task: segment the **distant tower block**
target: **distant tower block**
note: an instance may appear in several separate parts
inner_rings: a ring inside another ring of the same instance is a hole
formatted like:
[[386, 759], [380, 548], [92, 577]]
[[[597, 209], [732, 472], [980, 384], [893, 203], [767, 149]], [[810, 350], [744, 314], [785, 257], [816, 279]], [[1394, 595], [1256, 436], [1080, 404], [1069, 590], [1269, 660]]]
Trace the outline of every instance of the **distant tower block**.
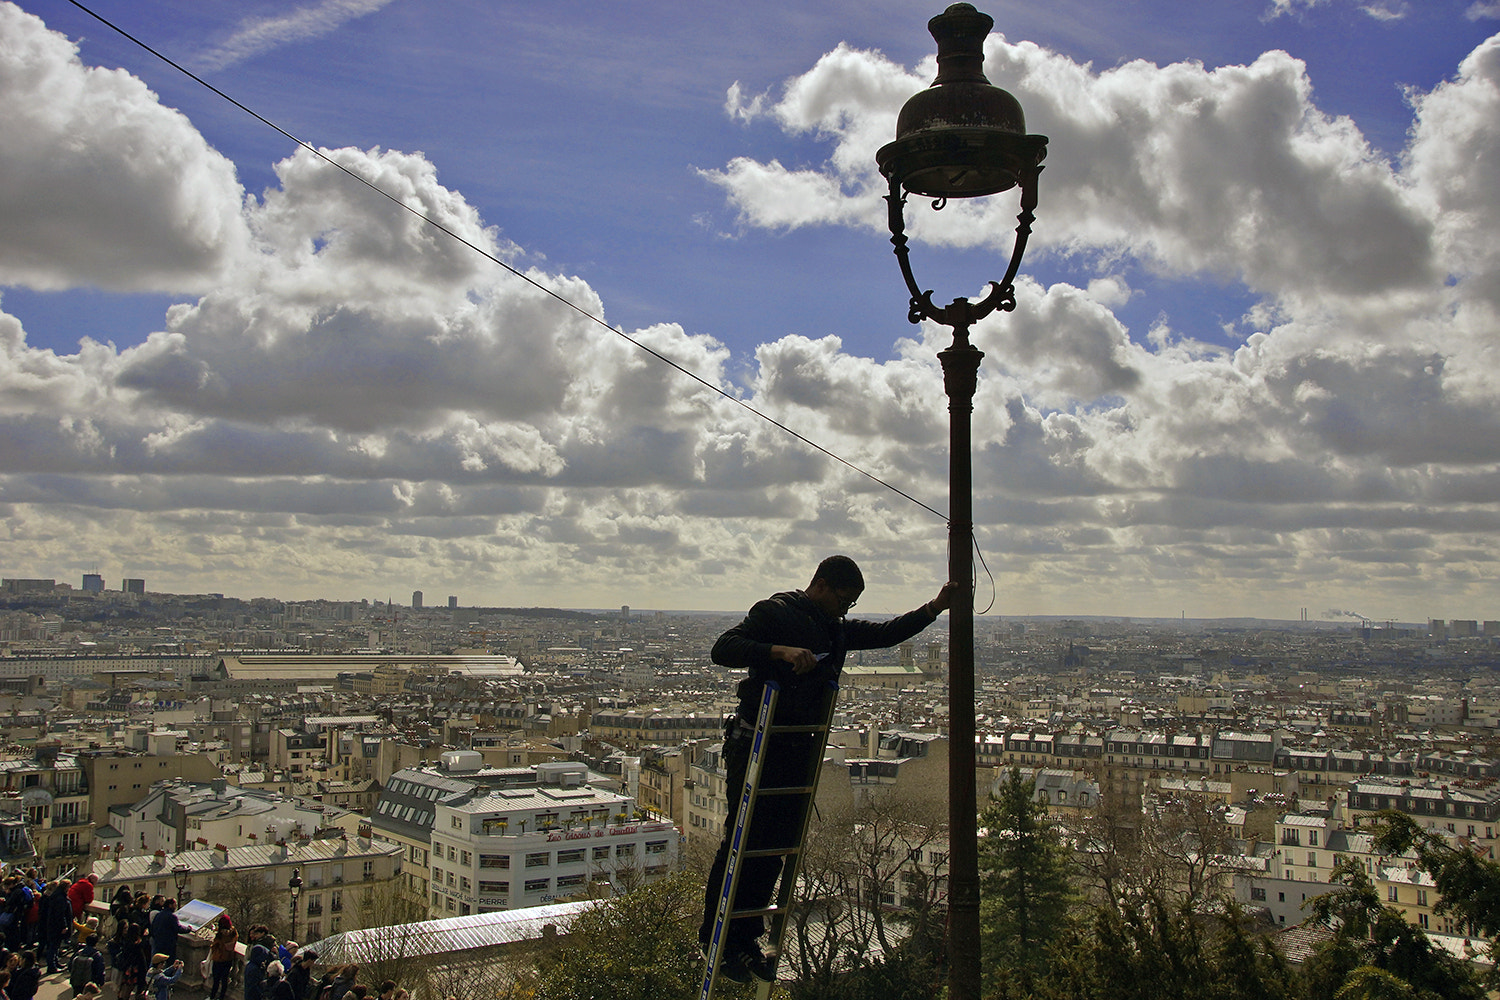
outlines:
[[102, 574], [84, 574], [82, 581], [82, 591], [90, 593], [102, 593], [104, 587]]
[[628, 622], [630, 619], [630, 606], [626, 605], [621, 607], [621, 615], [622, 621]]
[[458, 597], [455, 595], [449, 595], [447, 599], [447, 606], [451, 609], [456, 609], [458, 606]]
[[942, 643], [934, 641], [927, 644], [927, 655], [925, 673], [937, 675], [944, 673], [943, 652]]
[[411, 603], [411, 607], [414, 609], [421, 609], [423, 606], [423, 591], [417, 590], [413, 592]]
[[144, 595], [146, 591], [144, 579], [138, 578], [125, 578], [122, 583], [122, 591], [126, 593]]
[[898, 647], [900, 667], [915, 667], [914, 650], [912, 642], [903, 642]]

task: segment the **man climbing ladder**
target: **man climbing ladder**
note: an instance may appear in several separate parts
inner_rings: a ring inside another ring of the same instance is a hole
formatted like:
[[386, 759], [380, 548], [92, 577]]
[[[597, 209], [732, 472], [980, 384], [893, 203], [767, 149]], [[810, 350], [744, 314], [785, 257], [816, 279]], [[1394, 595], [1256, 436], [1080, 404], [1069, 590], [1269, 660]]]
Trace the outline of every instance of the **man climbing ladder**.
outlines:
[[[772, 727], [802, 730], [776, 733], [763, 747], [760, 789], [808, 787], [822, 758], [831, 689], [836, 688], [847, 651], [892, 647], [920, 633], [949, 607], [952, 584], [945, 584], [934, 599], [898, 618], [879, 623], [845, 617], [864, 589], [863, 575], [851, 557], [836, 555], [823, 559], [806, 589], [779, 593], [754, 605], [743, 621], [723, 634], [712, 649], [713, 662], [749, 672], [737, 688], [739, 707], [727, 722], [723, 753], [729, 802], [724, 834], [709, 875], [699, 939], [707, 956], [754, 741], [755, 724], [768, 681], [778, 685]], [[735, 912], [766, 909], [788, 854], [801, 834], [811, 795], [758, 794], [732, 908]], [[757, 941], [766, 930], [763, 916], [733, 918], [724, 934], [719, 975], [739, 983], [774, 979], [776, 956], [763, 953]]]

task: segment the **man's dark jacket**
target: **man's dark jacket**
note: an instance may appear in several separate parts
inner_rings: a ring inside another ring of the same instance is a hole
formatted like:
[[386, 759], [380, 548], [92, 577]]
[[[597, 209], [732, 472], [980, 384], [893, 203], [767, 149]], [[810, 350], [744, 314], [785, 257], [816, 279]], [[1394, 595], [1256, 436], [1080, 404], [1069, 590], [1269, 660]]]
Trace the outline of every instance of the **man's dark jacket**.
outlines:
[[[803, 591], [782, 592], [755, 604], [741, 623], [722, 634], [710, 653], [713, 662], [731, 668], [748, 670], [749, 676], [738, 685], [739, 717], [751, 723], [756, 719], [765, 683], [773, 679], [781, 684], [775, 722], [788, 725], [819, 723], [818, 712], [830, 681], [838, 681], [847, 651], [892, 647], [920, 633], [936, 620], [926, 605], [886, 622], [833, 618], [821, 611]], [[799, 676], [787, 662], [771, 659], [772, 645], [807, 648], [820, 657], [817, 668]]]

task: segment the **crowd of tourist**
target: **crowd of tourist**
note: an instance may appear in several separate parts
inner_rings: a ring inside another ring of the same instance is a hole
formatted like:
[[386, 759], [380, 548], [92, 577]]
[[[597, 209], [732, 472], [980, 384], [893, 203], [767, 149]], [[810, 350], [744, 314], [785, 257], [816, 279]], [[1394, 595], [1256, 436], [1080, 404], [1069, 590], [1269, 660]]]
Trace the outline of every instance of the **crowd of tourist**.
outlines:
[[[123, 886], [109, 899], [110, 937], [102, 938], [100, 918], [86, 910], [93, 901], [97, 877], [41, 879], [34, 870], [13, 870], [0, 886], [0, 1000], [34, 1000], [44, 977], [66, 975], [73, 1000], [96, 1000], [105, 984], [113, 984], [117, 1000], [171, 1000], [173, 985], [184, 975], [185, 963], [178, 957], [179, 937], [193, 930], [177, 916], [177, 899], [132, 892]], [[244, 1000], [410, 1000], [408, 992], [389, 979], [375, 985], [360, 982], [360, 968], [353, 964], [330, 966], [315, 978], [318, 954], [291, 941], [278, 941], [265, 924], [249, 926], [243, 946], [233, 919], [226, 912], [215, 919], [209, 952], [201, 970], [208, 1000], [231, 1000], [231, 984], [244, 952], [241, 982]]]

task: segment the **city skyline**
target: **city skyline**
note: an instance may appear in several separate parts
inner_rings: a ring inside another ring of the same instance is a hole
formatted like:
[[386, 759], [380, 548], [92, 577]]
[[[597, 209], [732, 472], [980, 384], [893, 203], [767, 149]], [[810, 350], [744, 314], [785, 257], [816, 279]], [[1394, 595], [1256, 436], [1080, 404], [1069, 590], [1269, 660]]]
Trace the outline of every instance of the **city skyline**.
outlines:
[[[0, 153], [0, 504], [6, 577], [142, 577], [175, 590], [302, 599], [421, 590], [487, 606], [742, 608], [771, 591], [804, 585], [821, 555], [847, 551], [866, 568], [869, 612], [900, 612], [931, 596], [945, 572], [943, 519], [830, 460], [406, 214], [60, 0], [0, 4], [0, 88], [7, 141]], [[1079, 2], [977, 4], [996, 18], [985, 67], [1052, 141], [1017, 309], [975, 329], [985, 356], [975, 414], [976, 539], [995, 580], [994, 614], [1293, 618], [1338, 608], [1379, 621], [1488, 617], [1500, 536], [1500, 419], [1487, 369], [1497, 345], [1500, 274], [1500, 4], [1265, 0], [1190, 11], [1161, 0], [1114, 10]], [[538, 8], [456, 2], [438, 13], [398, 0], [208, 5], [107, 0], [98, 13], [577, 306], [938, 511], [946, 508], [946, 414], [936, 358], [943, 332], [908, 326], [873, 160], [905, 98], [932, 80], [931, 4], [697, 5], [690, 16], [565, 3]], [[932, 213], [913, 203], [913, 265], [938, 299], [977, 292], [1002, 269], [1017, 206], [1000, 198]]]

